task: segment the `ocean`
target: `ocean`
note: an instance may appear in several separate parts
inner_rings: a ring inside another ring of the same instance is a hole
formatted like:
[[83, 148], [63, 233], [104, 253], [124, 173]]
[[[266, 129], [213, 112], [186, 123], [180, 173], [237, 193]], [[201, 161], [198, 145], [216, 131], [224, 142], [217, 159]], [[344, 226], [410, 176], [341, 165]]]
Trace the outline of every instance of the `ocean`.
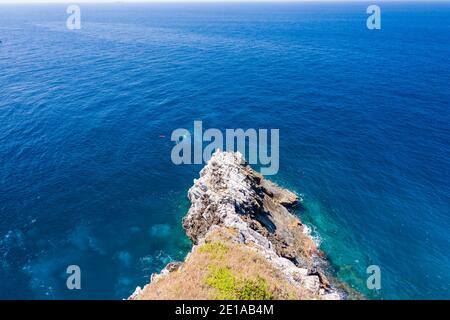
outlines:
[[[279, 129], [280, 164], [278, 173], [268, 178], [304, 196], [304, 209], [296, 213], [310, 226], [338, 277], [371, 299], [415, 299], [450, 298], [450, 86], [450, 3], [397, 3], [381, 2], [381, 30], [369, 30], [366, 25], [368, 3], [127, 4], [81, 5], [81, 30], [66, 29], [66, 5], [0, 5], [0, 299], [124, 299], [172, 260], [182, 260], [192, 246], [180, 224], [190, 205], [186, 194], [203, 165], [175, 165], [171, 160], [171, 133], [178, 128], [192, 129], [195, 120], [202, 121], [205, 128]], [[81, 290], [67, 290], [67, 266], [78, 265], [81, 271]], [[381, 273], [381, 290], [367, 289], [367, 266], [379, 265]]]

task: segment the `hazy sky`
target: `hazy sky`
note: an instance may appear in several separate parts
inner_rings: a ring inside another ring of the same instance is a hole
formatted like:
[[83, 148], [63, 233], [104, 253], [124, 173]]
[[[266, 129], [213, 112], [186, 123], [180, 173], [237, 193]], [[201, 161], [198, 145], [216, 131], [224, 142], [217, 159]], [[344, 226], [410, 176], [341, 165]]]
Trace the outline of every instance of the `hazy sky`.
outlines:
[[[321, 0], [0, 0], [0, 3], [69, 3], [73, 4], [82, 3], [95, 3], [128, 2], [306, 2], [304, 1], [313, 2], [320, 2], [318, 1], [327, 2], [344, 2], [348, 1], [361, 2], [374, 2], [372, 3], [383, 2], [379, 0]], [[392, 1], [412, 1], [410, 0], [389, 0]]]
[[[87, 3], [104, 3], [127, 2], [306, 2], [304, 1], [313, 2], [344, 2], [348, 1], [359, 2], [371, 2], [376, 3], [383, 2], [383, 0], [319, 0], [0, 0], [0, 4], [7, 3], [68, 3], [72, 4]], [[424, 1], [422, 2], [431, 1], [446, 2], [450, 0], [415, 0], [418, 1]], [[397, 1], [401, 2], [412, 1], [416, 1], [414, 0], [384, 0], [387, 1]]]
[[[266, 2], [277, 2], [308, 1], [346, 1], [344, 0], [280, 0], [220, 0], [0, 0], [0, 3], [61, 3], [70, 3], [74, 4], [81, 3], [98, 3], [105, 2], [103, 3], [120, 2], [180, 2], [249, 2], [251, 1], [256, 2], [260, 1], [261, 2], [265, 1]], [[359, 1], [355, 0], [353, 1]]]

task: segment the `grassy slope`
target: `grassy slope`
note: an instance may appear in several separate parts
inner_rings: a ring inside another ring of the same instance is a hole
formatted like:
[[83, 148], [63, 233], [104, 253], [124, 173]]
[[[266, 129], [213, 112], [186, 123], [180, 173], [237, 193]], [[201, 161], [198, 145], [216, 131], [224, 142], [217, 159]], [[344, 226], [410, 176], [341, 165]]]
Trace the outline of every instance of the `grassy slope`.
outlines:
[[281, 299], [313, 299], [318, 297], [312, 296], [288, 283], [282, 274], [277, 270], [260, 254], [246, 245], [238, 244], [230, 240], [234, 230], [221, 227], [212, 232], [205, 238], [205, 243], [195, 248], [180, 268], [151, 282], [137, 299], [207, 299], [254, 300]]

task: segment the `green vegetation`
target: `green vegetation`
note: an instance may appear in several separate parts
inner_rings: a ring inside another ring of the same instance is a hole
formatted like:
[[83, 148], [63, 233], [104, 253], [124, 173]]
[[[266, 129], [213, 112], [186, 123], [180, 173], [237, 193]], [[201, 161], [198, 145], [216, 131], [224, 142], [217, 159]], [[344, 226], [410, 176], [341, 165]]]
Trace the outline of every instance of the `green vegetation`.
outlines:
[[209, 233], [203, 244], [197, 246], [178, 269], [163, 276], [147, 285], [139, 299], [168, 299], [205, 300], [210, 299], [251, 300], [277, 300], [314, 298], [307, 293], [297, 288], [287, 281], [284, 274], [272, 266], [262, 254], [255, 250], [251, 249], [249, 244], [235, 243], [231, 234], [236, 229], [222, 228]]
[[209, 266], [210, 271], [206, 281], [208, 285], [217, 290], [217, 295], [213, 298], [221, 300], [268, 300], [273, 299], [273, 296], [269, 290], [266, 280], [258, 276], [254, 279], [244, 278], [239, 278], [232, 272], [230, 268], [224, 267], [219, 267], [212, 265]]
[[207, 253], [211, 255], [211, 258], [216, 259], [222, 259], [228, 251], [228, 247], [224, 244], [220, 242], [210, 242], [205, 244], [204, 244], [198, 249], [200, 253]]

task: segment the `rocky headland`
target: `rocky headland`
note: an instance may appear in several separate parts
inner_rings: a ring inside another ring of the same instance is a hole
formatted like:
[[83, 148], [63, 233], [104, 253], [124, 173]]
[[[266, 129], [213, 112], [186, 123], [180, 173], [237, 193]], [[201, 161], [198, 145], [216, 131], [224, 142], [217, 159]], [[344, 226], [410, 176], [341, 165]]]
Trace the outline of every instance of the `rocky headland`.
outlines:
[[298, 196], [291, 191], [281, 188], [252, 169], [245, 161], [241, 154], [217, 151], [201, 171], [199, 179], [194, 180], [194, 185], [188, 190], [188, 197], [192, 204], [182, 223], [187, 235], [193, 241], [193, 248], [183, 262], [171, 262], [158, 274], [152, 274], [150, 283], [143, 288], [138, 287], [128, 299], [346, 299], [355, 297], [348, 288], [327, 272], [329, 266], [323, 254], [311, 237], [308, 229], [292, 211], [295, 206], [301, 205]]

